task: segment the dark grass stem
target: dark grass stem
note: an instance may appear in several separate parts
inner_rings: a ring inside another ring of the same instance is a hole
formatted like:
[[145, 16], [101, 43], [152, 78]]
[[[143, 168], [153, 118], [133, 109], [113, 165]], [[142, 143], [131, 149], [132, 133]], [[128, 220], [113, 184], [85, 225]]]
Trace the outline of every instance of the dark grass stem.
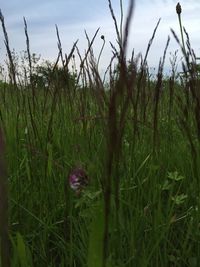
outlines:
[[28, 31], [27, 27], [27, 23], [25, 17], [24, 18], [24, 28], [26, 39], [26, 46], [28, 58], [29, 70], [29, 80], [31, 85], [32, 93], [32, 98], [33, 108], [35, 112], [35, 100], [36, 102], [35, 94], [35, 90], [32, 78], [32, 62], [31, 58], [30, 45]]
[[9, 231], [8, 206], [8, 188], [7, 173], [5, 159], [5, 143], [3, 135], [2, 129], [0, 129], [0, 254], [1, 266], [4, 267], [9, 267], [10, 265], [10, 261], [11, 257], [10, 252]]
[[97, 64], [97, 70], [99, 66], [99, 62], [103, 52], [103, 50], [105, 46], [105, 38], [102, 34], [101, 38], [103, 41], [103, 43], [98, 57]]
[[[119, 207], [119, 191], [120, 177], [119, 168], [120, 158], [122, 146], [122, 139], [123, 133], [125, 126], [125, 121], [126, 113], [128, 109], [130, 99], [127, 95], [128, 89], [127, 84], [128, 86], [127, 72], [127, 68], [125, 60], [127, 41], [127, 36], [129, 31], [131, 18], [133, 11], [133, 6], [134, 1], [130, 1], [124, 34], [124, 40], [123, 45], [119, 32], [115, 15], [110, 1], [108, 1], [111, 14], [114, 22], [120, 48], [119, 57], [118, 56], [119, 66], [119, 77], [115, 85], [115, 82], [112, 88], [110, 88], [110, 95], [108, 115], [107, 145], [108, 149], [107, 153], [106, 166], [106, 172], [104, 182], [105, 187], [104, 190], [104, 223], [105, 227], [104, 231], [103, 252], [103, 267], [105, 267], [109, 253], [109, 236], [111, 209], [111, 202], [112, 184], [114, 184], [115, 205], [116, 211], [115, 210], [116, 218], [116, 228], [119, 229], [119, 221], [118, 217]], [[118, 248], [116, 249], [116, 257], [117, 255]]]
[[82, 71], [83, 67], [84, 69], [84, 64], [87, 58], [89, 53], [91, 52], [92, 48], [92, 46], [95, 40], [100, 28], [98, 28], [95, 33], [91, 41], [89, 39], [86, 32], [85, 32], [87, 40], [88, 40], [88, 48], [83, 59], [81, 60], [80, 69], [77, 79], [77, 84], [79, 84], [79, 81], [81, 77]]
[[153, 150], [155, 153], [156, 149], [156, 148], [159, 142], [158, 133], [158, 117], [159, 111], [158, 113], [159, 106], [160, 96], [162, 88], [163, 71], [166, 55], [167, 49], [169, 45], [170, 39], [170, 37], [168, 37], [162, 60], [160, 60], [157, 77], [157, 81], [155, 89], [155, 93], [154, 100], [155, 102], [154, 107], [153, 124], [154, 133], [153, 134]]
[[124, 1], [120, 0], [120, 34], [121, 40], [123, 38], [122, 34], [123, 36], [123, 21], [124, 16], [123, 12], [124, 14], [123, 9], [123, 2]]
[[5, 24], [4, 19], [4, 17], [1, 10], [0, 11], [0, 20], [1, 22], [4, 35], [5, 41], [4, 41], [8, 56], [9, 60], [10, 68], [10, 74], [9, 72], [11, 80], [11, 81], [14, 85], [17, 90], [16, 72], [14, 63], [11, 51], [10, 49], [9, 40]]
[[179, 24], [180, 28], [181, 36], [183, 51], [186, 56], [185, 42], [184, 41], [183, 30], [181, 16], [182, 9], [180, 3], [178, 3], [176, 7], [176, 11], [178, 15]]
[[64, 68], [65, 64], [64, 58], [62, 50], [62, 46], [60, 37], [59, 32], [58, 26], [56, 25], [55, 24], [56, 29], [56, 33], [58, 42], [57, 44], [59, 53], [60, 53], [61, 60], [63, 68]]
[[110, 0], [108, 0], [109, 7], [112, 18], [114, 22], [115, 29], [117, 37], [117, 40], [120, 47], [120, 51], [122, 47], [122, 36], [120, 36], [120, 32], [118, 28], [117, 20], [115, 15], [114, 12], [112, 5], [112, 1]]
[[157, 30], [160, 23], [161, 19], [159, 19], [154, 29], [152, 36], [149, 41], [147, 47], [144, 58], [143, 60], [141, 56], [141, 61], [140, 72], [139, 70], [137, 85], [136, 92], [134, 92], [134, 99], [132, 96], [132, 100], [134, 112], [134, 139], [135, 139], [138, 133], [138, 116], [139, 118], [138, 111], [138, 107], [141, 93], [142, 89], [142, 83], [145, 78], [146, 80], [146, 71], [148, 67], [147, 64], [147, 58], [155, 36]]

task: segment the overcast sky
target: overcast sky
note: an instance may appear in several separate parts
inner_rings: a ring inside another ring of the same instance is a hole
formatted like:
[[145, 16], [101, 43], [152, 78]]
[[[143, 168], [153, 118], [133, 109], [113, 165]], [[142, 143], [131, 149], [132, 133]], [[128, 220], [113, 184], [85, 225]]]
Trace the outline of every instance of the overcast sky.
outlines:
[[[97, 56], [102, 46], [101, 34], [105, 36], [106, 44], [101, 61], [101, 68], [103, 69], [108, 65], [111, 54], [111, 49], [109, 41], [115, 42], [116, 37], [113, 22], [110, 15], [107, 0], [33, 0], [9, 0], [0, 2], [0, 7], [4, 16], [7, 29], [10, 40], [10, 46], [17, 51], [21, 51], [25, 49], [25, 41], [23, 19], [25, 15], [27, 22], [30, 41], [31, 52], [39, 54], [45, 59], [55, 60], [58, 53], [55, 29], [55, 24], [58, 25], [64, 53], [69, 53], [74, 42], [79, 38], [78, 45], [82, 54], [87, 47], [87, 43], [84, 31], [85, 29], [91, 38], [99, 26], [100, 28], [94, 47]], [[168, 52], [173, 52], [179, 48], [170, 32], [170, 28], [173, 28], [180, 36], [178, 20], [175, 8], [178, 1], [172, 0], [136, 0], [135, 5], [134, 16], [131, 25], [131, 29], [129, 39], [129, 52], [134, 48], [136, 54], [140, 52], [144, 54], [149, 40], [153, 32], [153, 30], [159, 18], [162, 18], [153, 44], [148, 59], [149, 66], [154, 67], [158, 66], [159, 59], [163, 52], [167, 39], [168, 35], [172, 36]], [[199, 57], [200, 55], [200, 35], [198, 26], [200, 23], [200, 0], [183, 0], [179, 1], [183, 9], [182, 16], [183, 24], [186, 28], [190, 36], [192, 46]], [[0, 61], [5, 58], [4, 38], [1, 29], [0, 34]], [[117, 18], [120, 19], [119, 0], [113, 0], [113, 5]], [[124, 10], [130, 1], [124, 0]], [[170, 64], [166, 61], [166, 65]]]

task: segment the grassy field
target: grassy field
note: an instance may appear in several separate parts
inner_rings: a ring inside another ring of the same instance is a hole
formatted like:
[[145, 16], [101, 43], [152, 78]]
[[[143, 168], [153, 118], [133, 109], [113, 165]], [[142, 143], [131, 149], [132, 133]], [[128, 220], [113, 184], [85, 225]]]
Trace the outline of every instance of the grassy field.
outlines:
[[[200, 159], [199, 155], [200, 127], [200, 83], [198, 66], [186, 31], [185, 36], [186, 42], [178, 41], [183, 53], [183, 73], [176, 73], [176, 54], [171, 60], [172, 69], [171, 76], [166, 78], [163, 74], [163, 70], [168, 43], [159, 64], [156, 77], [152, 79], [149, 73], [146, 58], [155, 34], [155, 30], [149, 43], [145, 59], [133, 57], [128, 61], [126, 55], [128, 34], [133, 7], [130, 6], [123, 39], [117, 26], [116, 31], [119, 47], [113, 47], [113, 55], [105, 81], [98, 72], [98, 55], [94, 56], [92, 47], [96, 37], [88, 41], [88, 50], [82, 58], [75, 44], [68, 56], [63, 55], [60, 45], [58, 59], [54, 64], [39, 65], [36, 58], [30, 52], [26, 21], [25, 30], [27, 41], [24, 66], [17, 65], [9, 46], [8, 38], [2, 13], [1, 18], [8, 56], [9, 80], [0, 82], [0, 120], [2, 132], [0, 136], [0, 193], [1, 267], [11, 266], [24, 267], [60, 266], [79, 267], [143, 267], [200, 266]], [[80, 69], [68, 68], [74, 61], [74, 54], [78, 55], [81, 62]], [[111, 14], [115, 23], [116, 19], [109, 0]], [[76, 176], [80, 176], [76, 183], [68, 178]], [[180, 9], [176, 10], [180, 19]], [[59, 45], [59, 32], [57, 31]]]

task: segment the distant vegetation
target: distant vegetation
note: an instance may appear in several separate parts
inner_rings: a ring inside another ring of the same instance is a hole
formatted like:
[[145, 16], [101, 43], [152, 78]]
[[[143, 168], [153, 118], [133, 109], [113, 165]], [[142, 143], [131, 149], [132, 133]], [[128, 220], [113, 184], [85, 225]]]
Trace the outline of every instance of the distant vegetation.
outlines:
[[[170, 38], [168, 40], [157, 70], [157, 75], [152, 79], [147, 62], [149, 50], [154, 39], [159, 22], [156, 26], [144, 57], [133, 55], [131, 59], [126, 58], [128, 35], [135, 1], [130, 1], [127, 19], [118, 25], [110, 0], [108, 0], [110, 11], [115, 25], [118, 47], [112, 46], [113, 56], [103, 78], [99, 73], [98, 67], [106, 40], [102, 35], [102, 48], [98, 56], [93, 54], [93, 44], [98, 37], [98, 29], [91, 41], [86, 34], [88, 47], [84, 56], [81, 55], [76, 42], [68, 55], [64, 54], [57, 29], [59, 56], [54, 63], [46, 62], [41, 64], [37, 55], [31, 53], [27, 26], [24, 18], [27, 49], [20, 60], [11, 50], [3, 16], [0, 12], [0, 16], [7, 52], [7, 64], [2, 71], [0, 86], [0, 119], [2, 132], [0, 134], [0, 230], [1, 266], [41, 267], [54, 266], [122, 267], [200, 266], [200, 82], [199, 64], [191, 46], [188, 33], [181, 26], [181, 5], [177, 5], [176, 10], [179, 20], [181, 32], [180, 41], [176, 33], [172, 31], [172, 37], [176, 39], [183, 54], [182, 73], [177, 73], [177, 54], [171, 55], [171, 75], [166, 78], [163, 73], [166, 54]], [[77, 67], [77, 56], [81, 64]], [[120, 1], [122, 14], [122, 1]]]

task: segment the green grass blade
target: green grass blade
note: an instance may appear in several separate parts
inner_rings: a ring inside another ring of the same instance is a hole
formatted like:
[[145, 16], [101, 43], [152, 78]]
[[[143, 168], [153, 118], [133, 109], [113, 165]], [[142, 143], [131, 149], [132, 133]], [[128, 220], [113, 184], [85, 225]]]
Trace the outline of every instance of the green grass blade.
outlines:
[[90, 229], [89, 240], [88, 260], [87, 265], [89, 267], [102, 267], [103, 253], [103, 242], [104, 224], [103, 205], [103, 204], [99, 202], [95, 208], [94, 212], [93, 213], [93, 218]]

